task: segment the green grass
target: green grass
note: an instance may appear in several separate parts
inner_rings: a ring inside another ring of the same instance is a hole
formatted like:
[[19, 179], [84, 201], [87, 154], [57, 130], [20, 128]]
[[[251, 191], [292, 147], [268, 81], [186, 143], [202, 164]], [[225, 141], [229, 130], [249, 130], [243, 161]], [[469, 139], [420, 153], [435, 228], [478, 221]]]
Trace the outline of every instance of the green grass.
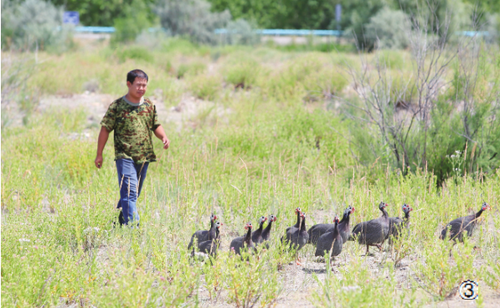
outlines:
[[[436, 187], [436, 175], [421, 169], [405, 177], [378, 160], [364, 167], [354, 159], [344, 135], [349, 133], [348, 121], [335, 113], [319, 108], [311, 110], [304, 108], [303, 97], [310, 91], [319, 91], [330, 84], [340, 94], [347, 85], [338, 58], [318, 53], [286, 54], [263, 48], [251, 54], [258, 64], [250, 90], [241, 92], [224, 85], [223, 77], [231, 84], [226, 64], [241, 56], [241, 50], [225, 51], [214, 62], [209, 53], [192, 51], [193, 46], [172, 46], [165, 55], [153, 50], [153, 62], [127, 58], [123, 63], [111, 55], [79, 52], [57, 56], [40, 54], [45, 62], [29, 82], [46, 94], [79, 93], [84, 82], [91, 78], [99, 79], [103, 93], [120, 94], [125, 90], [124, 73], [139, 64], [152, 76], [148, 91], [163, 89], [168, 105], [176, 104], [186, 92], [212, 101], [231, 111], [223, 116], [209, 111], [197, 118], [214, 117], [202, 125], [177, 131], [173, 124], [163, 123], [172, 143], [170, 150], [162, 151], [160, 141], [154, 140], [159, 161], [151, 164], [138, 205], [142, 221], [139, 229], [113, 228], [111, 222], [117, 218], [118, 184], [113, 159], [113, 143], [111, 137], [104, 154], [104, 166], [99, 171], [93, 166], [98, 128], [89, 123], [83, 111], [62, 108], [32, 115], [24, 127], [2, 127], [2, 306], [56, 306], [60, 304], [105, 307], [228, 305], [244, 307], [257, 302], [259, 306], [272, 306], [279, 302], [289, 305], [311, 301], [322, 307], [340, 306], [361, 307], [419, 306], [438, 303], [465, 278], [479, 281], [481, 289], [480, 299], [488, 303], [487, 292], [499, 292], [500, 257], [497, 234], [500, 224], [498, 210], [500, 191], [500, 171], [496, 170], [481, 181], [469, 176], [447, 180], [441, 189]], [[389, 216], [402, 216], [401, 206], [405, 201], [413, 207], [409, 234], [396, 243], [394, 251], [376, 252], [376, 258], [364, 258], [364, 248], [352, 242], [346, 243], [331, 272], [327, 264], [313, 262], [313, 247], [307, 246], [299, 253], [305, 262], [303, 268], [288, 264], [296, 259], [292, 252], [283, 252], [278, 242], [285, 229], [296, 221], [293, 209], [299, 206], [308, 213], [307, 225], [330, 221], [334, 213], [340, 214], [348, 204], [356, 206], [352, 224], [379, 216], [376, 205], [381, 200], [389, 203]], [[229, 255], [229, 241], [242, 233], [245, 222], [256, 223], [258, 216], [277, 214], [270, 248], [244, 262]], [[210, 212], [216, 212], [222, 222], [222, 246], [216, 259], [204, 262], [192, 260], [186, 248], [192, 233], [199, 229], [207, 229]], [[469, 242], [454, 247], [449, 258], [450, 244], [437, 240], [441, 228], [452, 219], [478, 210], [484, 199], [492, 206]], [[173, 71], [157, 65], [168, 60], [175, 65], [181, 57], [176, 53], [184, 48], [190, 51], [189, 62], [211, 63], [215, 72], [203, 72], [179, 80]], [[92, 140], [70, 140], [66, 134], [90, 132]], [[353, 55], [342, 55], [350, 61], [356, 61]], [[298, 293], [305, 295], [299, 301], [293, 300]], [[233, 74], [245, 77], [245, 70]]]

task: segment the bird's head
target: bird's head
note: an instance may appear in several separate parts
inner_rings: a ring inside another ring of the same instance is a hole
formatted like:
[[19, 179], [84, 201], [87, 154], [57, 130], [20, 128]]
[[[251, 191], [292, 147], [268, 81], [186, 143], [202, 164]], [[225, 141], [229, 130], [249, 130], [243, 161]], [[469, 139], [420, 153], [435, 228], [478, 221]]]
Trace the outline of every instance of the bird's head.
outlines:
[[262, 216], [259, 218], [259, 222], [260, 224], [265, 222], [267, 219], [267, 217], [263, 216]]
[[275, 222], [277, 219], [278, 218], [274, 215], [272, 213], [269, 217], [269, 222]]
[[245, 230], [252, 229], [252, 225], [250, 222], [245, 225]]
[[388, 204], [384, 202], [380, 202], [379, 207], [380, 211], [381, 210], [388, 206]]
[[488, 209], [491, 209], [490, 205], [488, 205], [485, 201], [482, 206], [482, 210], [484, 211]]

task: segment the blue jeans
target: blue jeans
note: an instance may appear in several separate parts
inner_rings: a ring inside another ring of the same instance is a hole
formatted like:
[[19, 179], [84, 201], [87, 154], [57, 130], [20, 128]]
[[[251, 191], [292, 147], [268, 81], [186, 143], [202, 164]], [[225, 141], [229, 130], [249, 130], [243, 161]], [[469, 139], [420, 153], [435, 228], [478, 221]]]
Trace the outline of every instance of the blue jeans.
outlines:
[[124, 224], [128, 224], [129, 221], [139, 223], [139, 217], [136, 205], [137, 200], [140, 195], [143, 183], [145, 179], [149, 163], [148, 162], [135, 164], [132, 159], [116, 159], [116, 164], [118, 175], [118, 179], [120, 187], [120, 199], [116, 208], [122, 208], [122, 212], [124, 221]]

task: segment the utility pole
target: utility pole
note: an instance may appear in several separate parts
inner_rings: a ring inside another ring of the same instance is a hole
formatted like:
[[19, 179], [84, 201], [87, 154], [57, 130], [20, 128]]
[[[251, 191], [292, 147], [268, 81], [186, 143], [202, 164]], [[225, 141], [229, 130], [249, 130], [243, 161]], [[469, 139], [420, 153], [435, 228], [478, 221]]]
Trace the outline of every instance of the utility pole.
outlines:
[[340, 28], [341, 14], [342, 8], [341, 4], [337, 4], [335, 8], [336, 25], [337, 27], [337, 44], [340, 44]]

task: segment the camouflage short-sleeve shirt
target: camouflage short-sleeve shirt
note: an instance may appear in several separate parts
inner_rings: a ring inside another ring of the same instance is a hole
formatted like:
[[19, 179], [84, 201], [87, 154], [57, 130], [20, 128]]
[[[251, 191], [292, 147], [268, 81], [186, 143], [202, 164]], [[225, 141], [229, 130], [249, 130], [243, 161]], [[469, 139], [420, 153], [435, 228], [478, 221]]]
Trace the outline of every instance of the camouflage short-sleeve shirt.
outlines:
[[143, 103], [137, 106], [133, 106], [122, 97], [113, 102], [109, 107], [101, 123], [109, 132], [114, 131], [115, 160], [123, 158], [129, 158], [133, 159], [135, 163], [149, 162], [156, 161], [156, 157], [153, 150], [152, 137], [152, 132], [160, 126], [155, 105], [148, 99], [144, 99]]

